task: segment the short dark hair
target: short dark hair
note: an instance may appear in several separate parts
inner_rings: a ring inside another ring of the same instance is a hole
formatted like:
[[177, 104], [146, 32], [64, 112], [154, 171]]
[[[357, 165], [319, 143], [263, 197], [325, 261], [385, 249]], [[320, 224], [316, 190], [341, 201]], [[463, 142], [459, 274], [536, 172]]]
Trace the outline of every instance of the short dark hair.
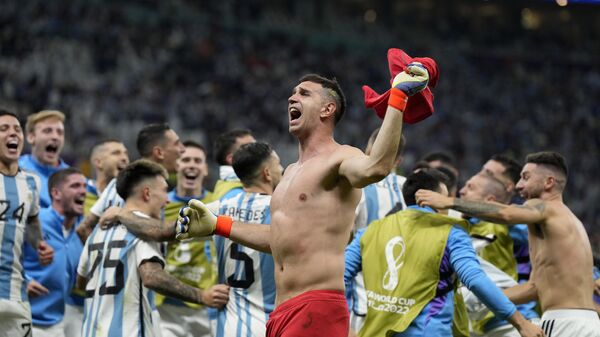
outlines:
[[455, 158], [449, 153], [445, 151], [437, 151], [433, 152], [430, 152], [421, 159], [427, 162], [430, 162], [438, 160], [443, 163], [453, 166], [455, 166]]
[[219, 165], [227, 165], [226, 158], [228, 154], [232, 153], [234, 144], [236, 143], [237, 139], [247, 136], [252, 136], [252, 132], [248, 129], [237, 128], [239, 129], [234, 129], [221, 134], [217, 138], [214, 143], [214, 147], [215, 159]]
[[429, 162], [422, 160], [420, 160], [413, 165], [411, 172], [413, 172], [424, 169], [429, 169], [430, 167], [430, 166]]
[[242, 145], [235, 153], [233, 156], [233, 161], [232, 165], [235, 172], [238, 177], [244, 185], [249, 185], [256, 179], [259, 174], [259, 171], [263, 164], [270, 158], [273, 151], [272, 147], [268, 144], [263, 142], [256, 142]]
[[166, 132], [171, 129], [169, 125], [165, 123], [155, 123], [146, 125], [140, 130], [137, 136], [136, 144], [138, 152], [141, 157], [147, 157], [151, 156], [153, 147], [164, 141]]
[[552, 167], [556, 169], [563, 174], [566, 179], [568, 176], [568, 169], [566, 159], [562, 155], [557, 152], [551, 151], [543, 151], [541, 152], [534, 153], [527, 155], [526, 160], [525, 158], [526, 163], [530, 163], [542, 165], [547, 165]]
[[450, 192], [452, 189], [457, 187], [458, 182], [458, 178], [454, 172], [453, 171], [448, 165], [442, 164], [444, 165], [434, 168], [444, 174], [446, 178], [443, 182]]
[[403, 185], [402, 193], [407, 206], [416, 205], [415, 193], [420, 189], [425, 189], [440, 192], [440, 183], [445, 184], [445, 180], [448, 179], [446, 175], [437, 169], [425, 168], [417, 172], [409, 175]]
[[53, 173], [49, 178], [48, 183], [48, 192], [50, 196], [51, 200], [53, 200], [52, 195], [52, 188], [56, 188], [64, 182], [70, 175], [77, 174], [84, 174], [80, 170], [74, 167], [67, 167], [69, 168], [62, 169]]
[[519, 181], [522, 168], [522, 165], [518, 161], [511, 157], [507, 155], [503, 154], [495, 154], [489, 159], [500, 163], [505, 169], [505, 171], [503, 175], [510, 179], [515, 185]]
[[[398, 150], [396, 154], [396, 158], [397, 158], [402, 155], [403, 152], [406, 144], [406, 139], [403, 133], [401, 136], [399, 143]], [[368, 141], [368, 145], [372, 145], [379, 134], [380, 128], [376, 128], [372, 133], [369, 138]]]
[[14, 113], [10, 111], [3, 109], [0, 108], [0, 117], [3, 116], [11, 116], [20, 121], [18, 116]]
[[149, 178], [153, 178], [157, 176], [160, 176], [166, 179], [168, 176], [166, 170], [160, 165], [154, 162], [144, 159], [140, 159], [129, 164], [118, 174], [116, 186], [117, 192], [122, 199], [126, 201], [136, 187], [143, 181]]
[[192, 140], [187, 140], [182, 143], [184, 147], [193, 147], [199, 149], [203, 151], [206, 156], [207, 154], [207, 152], [204, 146], [199, 143]]
[[334, 123], [337, 124], [344, 114], [346, 109], [346, 99], [344, 94], [336, 78], [330, 79], [317, 74], [307, 74], [302, 76], [298, 82], [298, 83], [307, 82], [311, 82], [319, 84], [328, 91], [329, 95], [334, 101], [336, 103], [336, 107]]
[[102, 146], [109, 143], [118, 143], [123, 144], [123, 142], [122, 141], [115, 138], [107, 138], [96, 142], [96, 143], [93, 144], [89, 151], [89, 157], [92, 157], [95, 151], [96, 151]]

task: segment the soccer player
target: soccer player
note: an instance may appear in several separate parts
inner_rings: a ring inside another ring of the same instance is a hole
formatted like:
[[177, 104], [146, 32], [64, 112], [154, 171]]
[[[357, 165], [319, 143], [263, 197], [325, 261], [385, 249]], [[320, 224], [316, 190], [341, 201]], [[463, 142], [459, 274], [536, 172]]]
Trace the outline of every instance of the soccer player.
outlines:
[[[215, 236], [219, 276], [219, 283], [225, 283], [231, 286], [230, 299], [226, 306], [218, 312], [215, 337], [254, 337], [265, 336], [265, 328], [267, 320], [274, 307], [275, 299], [274, 261], [272, 256], [241, 245], [223, 237]], [[233, 155], [233, 169], [243, 184], [243, 193], [221, 199], [219, 214], [227, 215], [237, 220], [269, 226], [271, 214], [269, 206], [272, 192], [281, 179], [283, 170], [278, 155], [267, 143], [258, 142], [242, 145]]]
[[267, 326], [267, 336], [296, 335], [347, 336], [349, 321], [348, 307], [344, 295], [344, 250], [352, 229], [356, 206], [360, 200], [361, 188], [385, 178], [393, 168], [400, 138], [403, 114], [408, 97], [426, 87], [428, 79], [427, 70], [420, 64], [414, 63], [394, 78], [388, 108], [379, 134], [368, 157], [357, 148], [339, 144], [333, 139], [333, 130], [345, 111], [345, 98], [337, 82], [314, 74], [302, 77], [288, 99], [289, 132], [299, 139], [299, 160], [287, 167], [281, 182], [274, 191], [271, 202], [271, 226], [234, 221], [228, 216], [214, 216], [200, 201], [192, 200], [189, 207], [184, 209], [176, 227], [179, 238], [202, 236], [215, 233], [245, 246], [272, 253], [275, 262], [276, 298], [277, 308], [271, 313]]
[[[220, 291], [228, 295], [229, 287], [225, 285], [215, 285], [217, 279], [216, 262], [216, 252], [212, 240], [195, 240], [187, 242], [179, 242], [174, 240], [167, 243], [166, 264], [165, 268], [167, 272], [186, 284], [208, 291]], [[173, 223], [176, 219], [180, 208], [186, 205], [189, 200], [193, 198], [211, 201], [212, 193], [203, 187], [204, 179], [208, 173], [205, 150], [203, 146], [193, 141], [184, 141], [185, 151], [179, 159], [176, 188], [168, 194], [169, 202], [165, 209], [165, 223]], [[182, 301], [175, 298], [158, 295], [157, 300], [158, 310], [161, 317], [161, 328], [163, 337], [210, 336], [210, 322], [207, 308], [202, 305]]]
[[[33, 323], [33, 335], [53, 337], [79, 335], [81, 328], [82, 315], [77, 315], [80, 310], [82, 314], [83, 298], [79, 296], [70, 294], [75, 284], [77, 267], [83, 246], [74, 230], [83, 218], [83, 209], [86, 187], [86, 178], [77, 168], [67, 168], [53, 173], [50, 177], [48, 185], [52, 202], [51, 207], [41, 209], [39, 217], [46, 241], [53, 249], [55, 253], [53, 263], [47, 266], [43, 266], [39, 263], [36, 250], [26, 242], [24, 252], [24, 267], [26, 275], [46, 289], [47, 294], [41, 294], [29, 282], [28, 289], [31, 304]], [[74, 307], [68, 314], [66, 311], [66, 305]]]
[[533, 271], [529, 281], [505, 291], [515, 303], [523, 303], [535, 300], [539, 301], [543, 312], [542, 319], [542, 326], [547, 335], [558, 337], [569, 336], [600, 336], [600, 321], [595, 311], [592, 296], [593, 287], [591, 246], [583, 225], [563, 202], [562, 196], [567, 180], [568, 173], [565, 158], [558, 153], [547, 151], [528, 155], [521, 173], [521, 178], [516, 186], [517, 191], [528, 201], [522, 205], [506, 205], [493, 203], [470, 201], [447, 197], [431, 191], [422, 190], [417, 193], [417, 198], [420, 205], [443, 208], [454, 208], [466, 214], [498, 223], [513, 224], [528, 223], [530, 249]]
[[91, 208], [97, 200], [106, 187], [129, 162], [129, 157], [127, 149], [121, 141], [114, 139], [106, 139], [99, 142], [92, 147], [90, 157], [90, 161], [94, 170], [93, 179], [88, 180], [86, 197], [84, 209], [84, 214], [88, 215]]
[[215, 159], [219, 165], [219, 180], [215, 183], [214, 194], [216, 199], [219, 199], [227, 194], [231, 191], [235, 194], [242, 192], [242, 185], [238, 177], [236, 176], [232, 166], [233, 155], [238, 148], [242, 145], [256, 141], [249, 129], [233, 129], [218, 136], [214, 144]]
[[[178, 298], [185, 301], [217, 307], [225, 304], [228, 296], [218, 292], [211, 294], [183, 283], [163, 270], [164, 262], [156, 243], [148, 243], [134, 236], [121, 224], [105, 230], [97, 226], [86, 242], [78, 268], [78, 287], [86, 291], [85, 309], [82, 336], [112, 337], [129, 336], [158, 336], [160, 332], [156, 331], [152, 316], [154, 296], [152, 290], [168, 296]], [[151, 217], [159, 220], [161, 211], [168, 201], [167, 190], [167, 172], [161, 165], [147, 160], [139, 160], [127, 166], [117, 177], [117, 191], [126, 203], [122, 206], [141, 218]]]
[[[469, 234], [481, 237], [494, 237], [493, 241], [479, 252], [480, 257], [493, 265], [516, 282], [517, 278], [517, 261], [514, 255], [514, 239], [510, 232], [511, 227], [482, 220], [472, 216], [468, 221], [473, 225], [469, 227]], [[492, 175], [484, 171], [470, 178], [459, 192], [461, 199], [473, 201], [483, 201], [505, 203], [509, 201], [512, 195], [503, 183]], [[499, 337], [518, 336], [518, 332], [508, 322], [498, 319], [490, 313], [484, 318], [471, 323], [474, 330], [478, 335]], [[540, 318], [532, 307], [518, 305], [517, 308], [526, 319]], [[492, 281], [496, 281], [493, 276], [489, 275]]]
[[[139, 131], [136, 143], [138, 151], [141, 157], [162, 165], [166, 169], [169, 174], [177, 172], [177, 160], [186, 149], [183, 145], [175, 131], [170, 128], [167, 124], [150, 124], [145, 126]], [[122, 210], [123, 199], [118, 195], [116, 187], [116, 177], [107, 186], [102, 193], [98, 200], [90, 210], [90, 214], [86, 216], [84, 220], [78, 228], [77, 232], [83, 242], [91, 232], [96, 224], [100, 222], [100, 217], [103, 215], [106, 223], [118, 222], [123, 223], [138, 222], [137, 217], [130, 216], [129, 218], [117, 219], [116, 218]], [[170, 233], [173, 233], [173, 229], [169, 226], [166, 230]], [[107, 209], [114, 206], [107, 215]], [[162, 226], [157, 230], [163, 230]], [[145, 239], [148, 237], [140, 236]]]
[[20, 157], [19, 162], [20, 168], [35, 173], [40, 179], [41, 184], [40, 197], [40, 206], [43, 208], [50, 207], [51, 201], [48, 190], [48, 180], [51, 174], [59, 170], [69, 167], [60, 157], [64, 144], [64, 123], [65, 117], [62, 112], [54, 110], [45, 110], [29, 115], [26, 124], [27, 141], [31, 146], [31, 154], [27, 154]]
[[397, 337], [416, 336], [439, 337], [451, 336], [454, 307], [454, 292], [456, 276], [500, 317], [510, 320], [520, 331], [523, 336], [541, 336], [541, 330], [525, 320], [515, 307], [482, 271], [466, 230], [457, 225], [461, 220], [437, 214], [433, 209], [416, 206], [414, 194], [418, 189], [429, 188], [446, 195], [448, 191], [443, 182], [446, 178], [440, 171], [433, 169], [424, 169], [408, 176], [403, 188], [404, 198], [409, 206], [407, 210], [395, 213], [371, 224], [365, 229], [359, 231], [346, 251], [345, 281], [349, 281], [359, 270], [363, 270], [368, 301], [368, 309], [364, 325], [358, 335], [363, 336], [385, 335]]
[[[398, 211], [407, 207], [402, 196], [402, 187], [406, 178], [396, 173], [402, 160], [402, 154], [406, 141], [402, 135], [399, 146], [393, 170], [381, 181], [367, 186], [362, 191], [361, 199], [357, 208], [357, 215], [355, 221], [355, 230], [363, 228], [372, 222], [381, 218], [388, 214], [393, 208], [398, 207]], [[351, 311], [350, 314], [350, 329], [358, 332], [364, 323], [364, 318], [366, 315], [366, 294], [364, 290], [364, 281], [361, 273], [359, 272], [353, 282], [347, 285], [346, 291]], [[374, 142], [379, 132], [379, 127], [371, 134], [365, 150], [365, 154], [369, 155]]]
[[21, 125], [16, 115], [8, 111], [0, 109], [0, 213], [4, 216], [0, 217], [0, 231], [1, 235], [0, 247], [0, 331], [8, 336], [31, 336], [31, 310], [27, 297], [22, 262], [23, 241], [28, 242], [32, 247], [36, 247], [40, 264], [47, 265], [53, 261], [53, 249], [43, 239], [38, 217], [39, 209], [40, 181], [36, 175], [20, 170], [18, 162], [24, 143], [24, 137]]

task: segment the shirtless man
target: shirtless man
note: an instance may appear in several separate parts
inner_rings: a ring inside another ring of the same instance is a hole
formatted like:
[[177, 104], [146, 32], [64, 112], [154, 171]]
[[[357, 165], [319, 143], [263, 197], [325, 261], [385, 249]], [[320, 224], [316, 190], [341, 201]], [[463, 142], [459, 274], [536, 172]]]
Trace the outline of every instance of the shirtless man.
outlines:
[[183, 209], [176, 228], [179, 238], [202, 236], [214, 233], [231, 239], [245, 246], [272, 253], [275, 261], [276, 309], [271, 313], [267, 328], [267, 336], [347, 336], [349, 323], [348, 309], [344, 296], [344, 252], [353, 224], [354, 212], [361, 195], [361, 188], [382, 179], [392, 170], [401, 135], [402, 119], [408, 96], [422, 90], [428, 83], [428, 72], [419, 64], [410, 64], [405, 72], [400, 73], [394, 80], [388, 108], [381, 129], [369, 156], [354, 147], [338, 144], [333, 137], [334, 126], [345, 111], [345, 99], [337, 82], [315, 75], [305, 75], [299, 82], [288, 99], [289, 131], [299, 139], [299, 160], [287, 168], [283, 177], [273, 194], [271, 204], [271, 226], [243, 223], [224, 216], [215, 217], [201, 202], [193, 200]]
[[553, 152], [541, 152], [528, 155], [516, 188], [527, 201], [522, 205], [508, 205], [471, 201], [443, 196], [431, 191], [421, 190], [416, 193], [419, 205], [437, 208], [452, 208], [472, 216], [501, 223], [514, 224], [524, 223], [528, 224], [530, 250], [533, 271], [529, 282], [511, 288], [505, 292], [514, 303], [524, 303], [534, 300], [539, 300], [543, 311], [542, 326], [546, 335], [555, 337], [572, 336], [600, 336], [600, 320], [595, 312], [592, 300], [593, 285], [592, 272], [592, 255], [590, 243], [583, 225], [563, 202], [562, 195], [567, 179], [567, 168], [565, 160], [560, 154]]

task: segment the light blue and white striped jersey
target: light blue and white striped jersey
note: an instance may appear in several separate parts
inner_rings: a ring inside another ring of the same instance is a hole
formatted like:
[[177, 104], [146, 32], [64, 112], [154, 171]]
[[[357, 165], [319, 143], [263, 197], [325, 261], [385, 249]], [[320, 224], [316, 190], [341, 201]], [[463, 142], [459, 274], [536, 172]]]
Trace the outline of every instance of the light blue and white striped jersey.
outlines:
[[397, 203], [402, 203], [402, 209], [407, 208], [402, 193], [402, 188], [406, 178], [395, 173], [391, 173], [379, 182], [366, 186], [363, 191], [357, 210], [357, 216], [355, 222], [355, 226], [356, 230], [363, 228], [374, 221], [385, 217], [390, 210], [395, 207]]
[[[142, 336], [151, 337], [159, 335], [153, 320], [152, 311], [154, 307], [154, 293], [141, 283], [138, 267], [145, 261], [160, 262], [164, 267], [164, 261], [158, 249], [158, 244], [154, 242], [146, 242], [134, 236], [122, 224], [105, 230], [100, 229], [98, 225], [85, 243], [78, 268], [78, 274], [87, 279], [82, 336], [89, 337], [101, 337]], [[148, 217], [142, 213], [136, 212], [137, 216]]]
[[23, 271], [23, 244], [25, 239], [26, 225], [29, 217], [37, 216], [39, 212], [40, 182], [39, 178], [34, 174], [19, 170], [15, 176], [8, 176], [0, 174], [0, 233], [1, 237], [0, 246], [0, 299], [15, 301], [27, 301], [26, 288]]
[[[231, 286], [228, 303], [224, 308], [218, 311], [216, 337], [264, 337], [266, 333], [266, 323], [270, 313], [274, 310], [275, 296], [274, 263], [272, 256], [238, 244], [228, 239], [218, 236], [214, 237], [217, 253], [219, 283], [225, 283]], [[230, 198], [222, 198], [218, 214], [230, 216], [235, 220], [251, 223], [270, 225], [270, 195], [242, 192]]]
[[[406, 178], [397, 174], [392, 172], [379, 182], [369, 185], [363, 188], [360, 202], [356, 209], [355, 230], [367, 227], [371, 222], [385, 217], [398, 203], [402, 204], [402, 209], [406, 209], [407, 206], [402, 195], [402, 188]], [[346, 291], [349, 298], [349, 304], [351, 311], [351, 322], [353, 330], [358, 331], [362, 325], [362, 320], [354, 316], [365, 317], [367, 312], [367, 299], [362, 272], [359, 272], [350, 286]]]
[[117, 179], [113, 178], [105, 188], [102, 192], [98, 199], [91, 208], [90, 211], [93, 214], [99, 217], [103, 214], [106, 209], [113, 206], [122, 207], [125, 201], [118, 195], [116, 186], [117, 184]]

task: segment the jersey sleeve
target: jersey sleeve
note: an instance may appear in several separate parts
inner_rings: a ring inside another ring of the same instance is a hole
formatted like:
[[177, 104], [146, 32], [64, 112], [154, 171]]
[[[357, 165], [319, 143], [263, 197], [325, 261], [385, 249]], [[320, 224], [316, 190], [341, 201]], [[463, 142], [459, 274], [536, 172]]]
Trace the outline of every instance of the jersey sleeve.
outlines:
[[518, 224], [520, 225], [509, 226], [509, 234], [513, 241], [516, 245], [528, 245], [528, 229], [527, 225], [523, 224]]
[[140, 239], [136, 239], [137, 241], [135, 244], [136, 266], [138, 267], [146, 261], [157, 262], [161, 264], [164, 269], [165, 262], [158, 248], [158, 243], [154, 242], [148, 242]]
[[359, 229], [363, 228], [367, 226], [367, 210], [365, 194], [364, 189], [361, 192], [361, 198], [356, 208], [355, 213], [356, 217], [355, 218], [355, 224], [354, 229], [355, 231]]
[[116, 179], [113, 179], [106, 187], [102, 192], [98, 199], [90, 209], [90, 213], [91, 213], [99, 217], [104, 213], [107, 202], [112, 189], [116, 188]]
[[358, 231], [350, 244], [346, 247], [345, 252], [345, 262], [344, 279], [346, 286], [350, 285], [355, 276], [362, 270], [362, 260], [360, 246], [360, 241], [366, 229], [363, 228]]
[[37, 175], [33, 174], [28, 174], [33, 178], [34, 186], [34, 191], [32, 191], [33, 197], [28, 215], [28, 217], [34, 217], [38, 215], [40, 210], [40, 206], [41, 184], [40, 179]]
[[513, 315], [517, 308], [486, 275], [482, 269], [477, 259], [476, 254], [469, 237], [465, 230], [457, 226], [455, 226], [451, 229], [447, 244], [450, 255], [450, 260], [452, 267], [457, 274], [462, 283], [470, 290], [500, 319], [506, 319]]

